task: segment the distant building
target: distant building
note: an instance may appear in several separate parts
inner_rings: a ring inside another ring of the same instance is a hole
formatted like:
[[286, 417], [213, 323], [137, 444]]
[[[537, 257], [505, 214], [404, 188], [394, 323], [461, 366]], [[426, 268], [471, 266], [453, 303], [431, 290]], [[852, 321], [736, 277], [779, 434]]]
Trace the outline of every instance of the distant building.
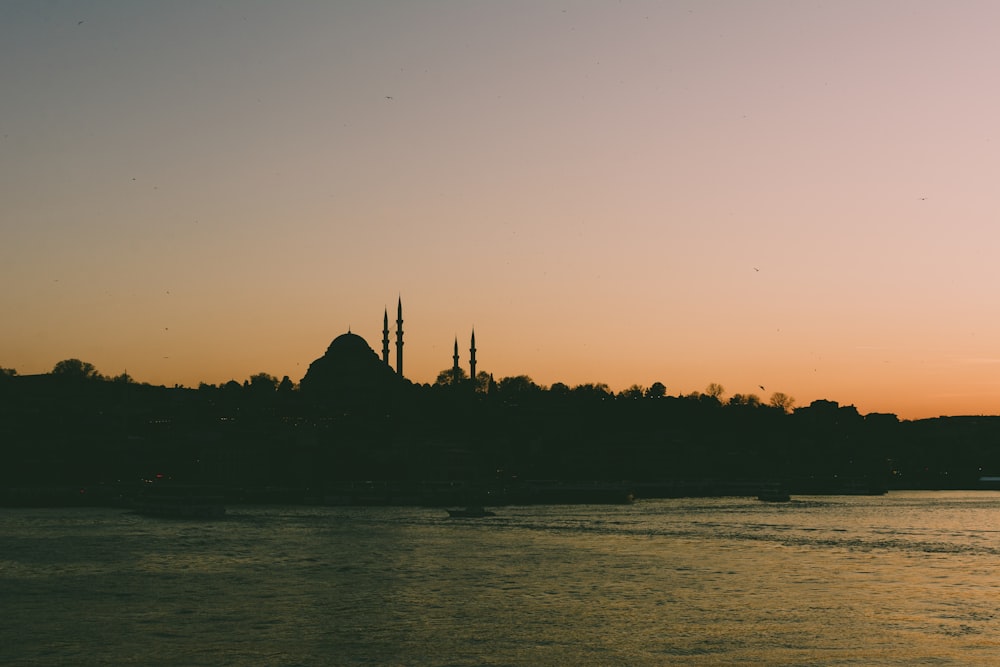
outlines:
[[[399, 376], [403, 376], [403, 331], [402, 326], [403, 322], [402, 313], [401, 297], [400, 296], [397, 303], [396, 338], [396, 372]], [[388, 312], [386, 308], [384, 312], [383, 329], [383, 335], [382, 360], [385, 365], [389, 367], [389, 345], [390, 341], [389, 334], [389, 327]]]
[[403, 331], [402, 326], [403, 322], [402, 315], [401, 297], [399, 297], [397, 307], [397, 323], [396, 336], [396, 352], [397, 360], [396, 373], [401, 377], [403, 377]]
[[402, 379], [384, 364], [361, 336], [348, 332], [335, 338], [322, 356], [311, 363], [300, 384], [302, 391], [308, 394], [337, 398], [362, 400], [392, 391], [402, 384]]
[[476, 355], [475, 332], [473, 328], [471, 336], [470, 359], [470, 379], [475, 380], [476, 376]]
[[[470, 368], [469, 377], [471, 380], [475, 380], [476, 374], [476, 352], [475, 333], [473, 328], [471, 336], [470, 353], [470, 359], [469, 364]], [[453, 362], [453, 378], [456, 384], [461, 376], [459, 351], [457, 336], [454, 341]]]
[[[337, 337], [333, 340], [324, 355], [312, 363], [300, 383], [303, 390], [309, 393], [347, 394], [352, 389], [385, 391], [390, 387], [386, 369], [397, 380], [403, 380], [403, 322], [401, 296], [397, 302], [396, 335], [396, 365], [394, 374], [390, 363], [390, 335], [388, 309], [384, 310], [383, 322], [381, 359], [361, 336], [348, 332]], [[476, 375], [476, 352], [475, 333], [473, 329], [471, 338], [470, 357], [470, 376], [473, 380]], [[455, 378], [459, 375], [458, 341], [456, 336], [453, 359]]]

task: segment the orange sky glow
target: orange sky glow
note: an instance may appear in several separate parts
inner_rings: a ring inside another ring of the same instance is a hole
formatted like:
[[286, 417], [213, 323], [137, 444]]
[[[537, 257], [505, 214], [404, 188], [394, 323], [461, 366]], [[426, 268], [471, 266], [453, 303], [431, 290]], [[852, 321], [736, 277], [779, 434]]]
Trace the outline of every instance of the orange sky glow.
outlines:
[[821, 398], [906, 418], [1000, 413], [1000, 313], [993, 305], [1000, 282], [1000, 205], [994, 180], [1000, 168], [1000, 88], [990, 84], [1000, 53], [1000, 4], [976, 2], [522, 2], [168, 3], [82, 0], [74, 3], [5, 2], [0, 11], [0, 229], [2, 233], [0, 366], [25, 374], [49, 372], [58, 360], [74, 357], [93, 363], [100, 372], [168, 386], [241, 381], [260, 371], [298, 381], [335, 336], [350, 329], [380, 352], [383, 310], [403, 298], [406, 376], [427, 383], [450, 364], [455, 337], [467, 369], [470, 331], [476, 330], [478, 367], [497, 378], [525, 373], [541, 384], [604, 382], [614, 390], [661, 381], [674, 396], [721, 383], [727, 393], [790, 394], [799, 406]]

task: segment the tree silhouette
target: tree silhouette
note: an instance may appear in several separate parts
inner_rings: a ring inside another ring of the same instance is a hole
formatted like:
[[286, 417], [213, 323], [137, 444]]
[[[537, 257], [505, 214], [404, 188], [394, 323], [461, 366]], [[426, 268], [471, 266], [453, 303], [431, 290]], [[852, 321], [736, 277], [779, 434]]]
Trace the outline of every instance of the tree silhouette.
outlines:
[[523, 394], [536, 392], [542, 389], [528, 376], [524, 375], [505, 377], [499, 380], [497, 384], [498, 391], [504, 394]]
[[71, 358], [57, 362], [52, 371], [52, 375], [58, 376], [69, 379], [97, 379], [101, 377], [94, 365], [75, 358]]
[[638, 399], [644, 396], [645, 389], [638, 384], [634, 384], [619, 393], [619, 397], [625, 399]]
[[768, 403], [771, 406], [780, 409], [786, 413], [790, 412], [794, 404], [794, 398], [782, 392], [774, 392], [771, 396]]
[[439, 386], [458, 385], [464, 382], [468, 379], [467, 373], [461, 368], [457, 368], [452, 367], [441, 371], [438, 375], [434, 385]]
[[666, 394], [666, 388], [664, 384], [659, 381], [655, 382], [646, 390], [645, 395], [648, 398], [663, 398]]
[[575, 386], [572, 390], [573, 397], [604, 399], [611, 397], [611, 393], [607, 384], [603, 383], [587, 383]]
[[490, 374], [484, 371], [479, 371], [474, 379], [475, 391], [481, 393], [485, 393], [489, 391], [491, 380]]
[[256, 394], [268, 395], [274, 393], [278, 386], [279, 382], [277, 378], [266, 373], [259, 373], [249, 377], [250, 389]]
[[557, 382], [552, 384], [549, 390], [549, 394], [560, 396], [565, 396], [569, 394], [571, 390], [570, 390], [569, 386], [562, 382]]
[[720, 384], [712, 382], [708, 385], [705, 391], [706, 395], [721, 401], [722, 397], [725, 393], [724, 387]]
[[728, 405], [733, 406], [743, 406], [755, 408], [761, 406], [761, 400], [756, 394], [742, 394], [736, 393], [728, 400]]

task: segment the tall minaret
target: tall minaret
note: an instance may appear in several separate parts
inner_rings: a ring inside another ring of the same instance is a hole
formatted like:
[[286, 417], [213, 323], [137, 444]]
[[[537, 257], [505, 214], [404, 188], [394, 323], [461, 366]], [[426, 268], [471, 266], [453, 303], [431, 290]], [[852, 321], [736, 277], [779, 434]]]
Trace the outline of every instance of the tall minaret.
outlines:
[[476, 377], [476, 349], [474, 328], [473, 328], [471, 337], [470, 358], [470, 378], [474, 381]]
[[389, 364], [389, 324], [387, 312], [387, 307], [384, 312], [383, 344], [382, 355], [383, 362], [388, 366]]
[[456, 336], [454, 344], [453, 365], [453, 384], [457, 384], [460, 377], [460, 373], [459, 358], [457, 336]]
[[403, 331], [402, 327], [403, 323], [401, 300], [399, 296], [397, 307], [396, 336], [396, 371], [399, 376], [403, 377]]

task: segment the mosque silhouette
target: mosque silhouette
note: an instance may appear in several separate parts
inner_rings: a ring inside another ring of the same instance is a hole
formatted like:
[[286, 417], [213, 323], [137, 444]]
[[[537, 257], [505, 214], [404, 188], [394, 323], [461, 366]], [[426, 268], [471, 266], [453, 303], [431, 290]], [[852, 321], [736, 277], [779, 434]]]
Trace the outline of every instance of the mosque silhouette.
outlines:
[[[362, 397], [390, 393], [409, 383], [403, 375], [403, 353], [404, 349], [402, 305], [400, 296], [397, 303], [397, 312], [395, 338], [396, 364], [394, 370], [390, 364], [390, 336], [388, 310], [384, 311], [381, 360], [364, 338], [349, 331], [336, 337], [330, 344], [323, 356], [312, 362], [300, 383], [301, 389], [306, 393], [346, 397], [352, 393]], [[469, 368], [469, 377], [476, 378], [476, 354], [475, 333], [473, 329], [471, 337]], [[460, 375], [457, 337], [454, 344], [453, 373], [457, 379]]]

